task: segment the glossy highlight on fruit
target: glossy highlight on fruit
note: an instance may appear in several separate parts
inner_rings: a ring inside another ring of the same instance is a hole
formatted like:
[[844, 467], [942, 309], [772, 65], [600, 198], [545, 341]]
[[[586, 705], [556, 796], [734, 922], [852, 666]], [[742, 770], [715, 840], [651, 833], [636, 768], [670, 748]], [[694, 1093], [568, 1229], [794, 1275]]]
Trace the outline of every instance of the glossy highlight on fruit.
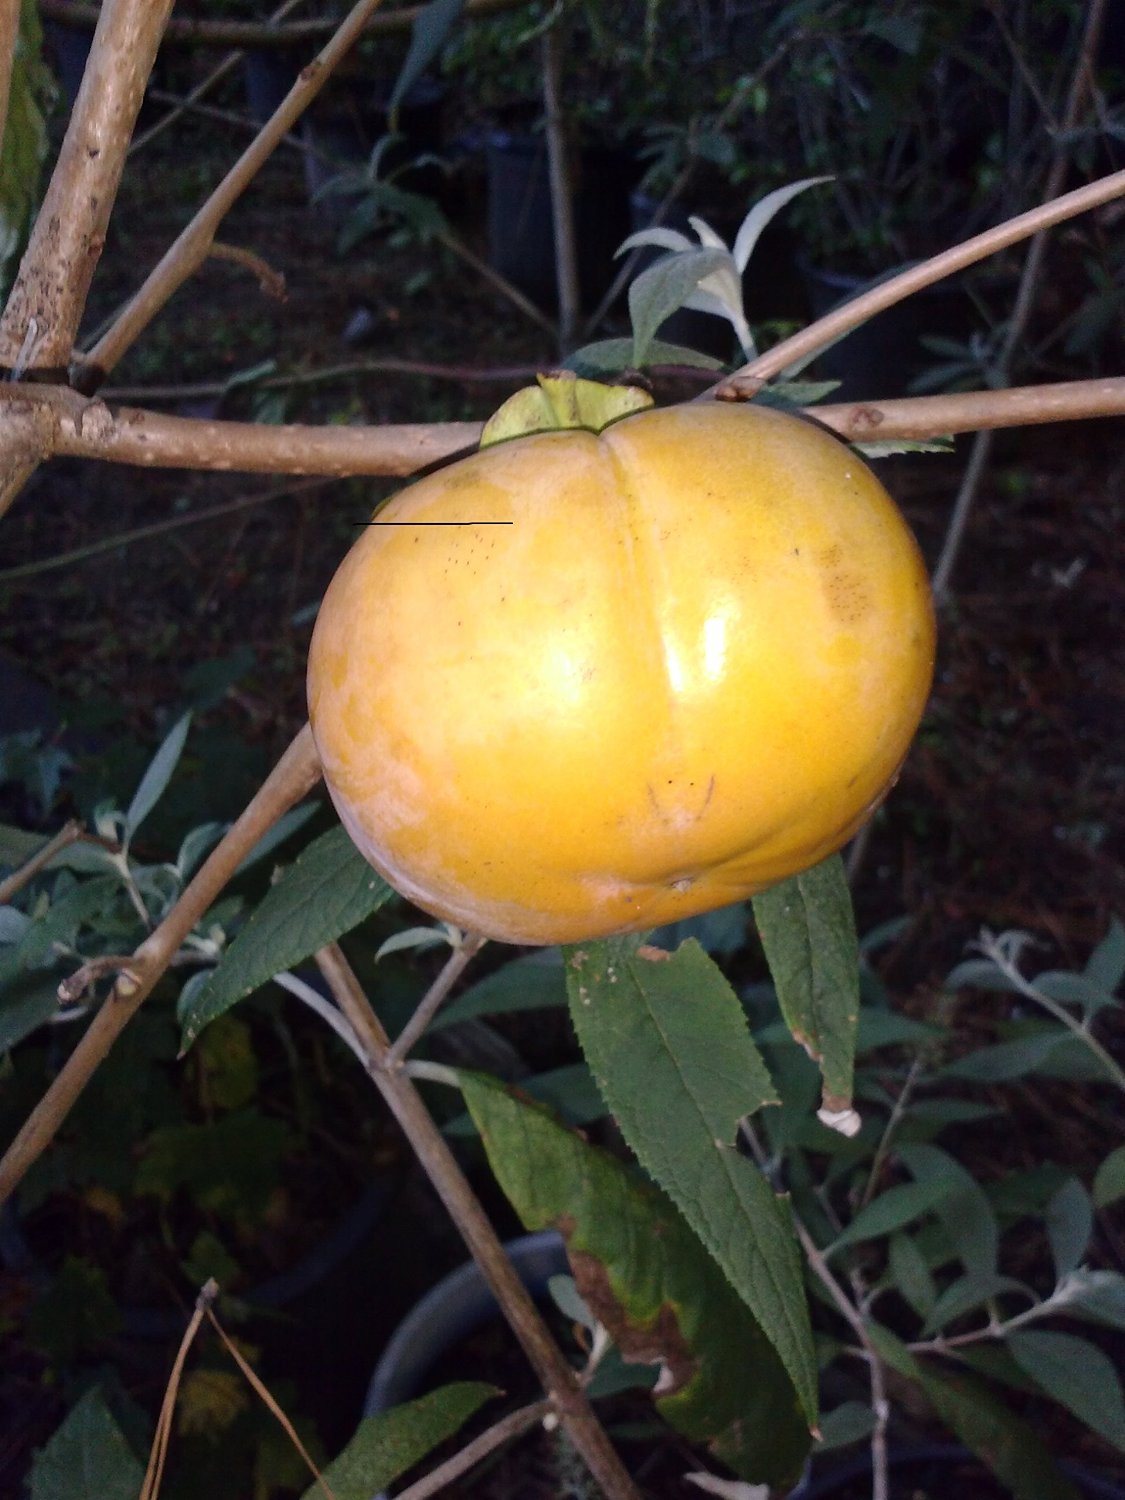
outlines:
[[934, 623], [926, 570], [907, 525], [878, 480], [851, 450], [810, 422], [766, 408], [704, 402], [631, 414], [602, 430], [546, 431], [497, 443], [398, 492], [375, 519], [410, 524], [366, 526], [327, 590], [313, 634], [308, 673], [310, 719], [328, 789], [353, 840], [387, 881], [426, 911], [491, 938], [526, 944], [569, 942], [658, 925], [741, 899], [817, 862], [841, 846], [871, 814], [894, 780], [923, 712], [933, 672]]

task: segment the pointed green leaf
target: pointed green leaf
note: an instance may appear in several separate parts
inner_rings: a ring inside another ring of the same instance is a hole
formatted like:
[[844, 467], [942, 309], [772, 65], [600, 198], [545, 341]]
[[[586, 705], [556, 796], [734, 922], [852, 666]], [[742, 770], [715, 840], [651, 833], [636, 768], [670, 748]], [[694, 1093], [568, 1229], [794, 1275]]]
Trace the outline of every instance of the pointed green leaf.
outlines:
[[897, 1154], [917, 1181], [943, 1181], [952, 1190], [939, 1200], [936, 1209], [957, 1254], [971, 1274], [985, 1276], [995, 1273], [999, 1249], [999, 1230], [994, 1212], [983, 1190], [970, 1173], [945, 1151], [933, 1144], [899, 1142]]
[[1094, 1209], [1089, 1195], [1078, 1178], [1070, 1178], [1055, 1193], [1046, 1209], [1046, 1226], [1056, 1270], [1056, 1277], [1059, 1282], [1079, 1266], [1084, 1256], [1093, 1231]]
[[429, 1027], [430, 1032], [473, 1018], [536, 1009], [565, 1006], [567, 998], [562, 956], [558, 948], [542, 948], [517, 958], [472, 985], [440, 1010]]
[[[427, 1456], [437, 1446], [456, 1433], [485, 1402], [500, 1393], [495, 1387], [478, 1382], [459, 1382], [442, 1387], [420, 1398], [363, 1419], [345, 1448], [322, 1473], [336, 1500], [368, 1500]], [[305, 1492], [302, 1500], [324, 1500], [324, 1487], [314, 1482]]]
[[30, 1500], [75, 1500], [79, 1496], [97, 1496], [99, 1500], [136, 1500], [144, 1481], [144, 1470], [108, 1407], [101, 1389], [94, 1386], [83, 1395], [45, 1445], [33, 1458], [30, 1486]]
[[894, 1283], [902, 1297], [923, 1320], [928, 1317], [936, 1301], [937, 1291], [928, 1261], [911, 1236], [900, 1233], [892, 1236], [889, 1247], [889, 1267]]
[[1099, 1208], [1104, 1208], [1125, 1196], [1125, 1144], [1117, 1147], [1102, 1160], [1095, 1174], [1092, 1194], [1095, 1205]]
[[1018, 1500], [1080, 1500], [1073, 1483], [1056, 1469], [1050, 1453], [1034, 1428], [1015, 1415], [984, 1383], [965, 1373], [938, 1373], [930, 1363], [914, 1357], [902, 1342], [881, 1325], [869, 1323], [867, 1332], [885, 1363], [918, 1385], [951, 1432], [984, 1462]]
[[753, 897], [754, 914], [785, 1021], [794, 1037], [819, 1064], [823, 1079], [823, 1111], [833, 1116], [850, 1110], [856, 1033], [859, 1010], [859, 952], [850, 894], [841, 858], [836, 856]]
[[1125, 1277], [1114, 1271], [1083, 1269], [1072, 1272], [1057, 1288], [1052, 1299], [1052, 1306], [1064, 1307], [1073, 1315], [1125, 1331]]
[[817, 1453], [848, 1446], [864, 1439], [870, 1435], [875, 1425], [875, 1415], [870, 1406], [858, 1401], [848, 1401], [822, 1416], [820, 1427], [821, 1435], [816, 1445]]
[[1032, 1291], [1023, 1282], [995, 1273], [982, 1271], [969, 1273], [950, 1284], [938, 1296], [926, 1319], [922, 1332], [927, 1336], [937, 1333], [965, 1314], [1006, 1293], [1020, 1294], [1028, 1305], [1035, 1301]]
[[662, 1192], [560, 1123], [542, 1106], [520, 1098], [484, 1075], [461, 1074], [465, 1098], [480, 1131], [494, 1173], [527, 1229], [557, 1227], [564, 1234], [579, 1296], [609, 1332], [625, 1360], [662, 1366], [656, 1393], [657, 1407], [671, 1424], [694, 1441], [706, 1441], [717, 1456], [749, 1480], [781, 1484], [795, 1476], [808, 1449], [809, 1436], [792, 1383], [761, 1328]]
[[459, 18], [464, 6], [464, 0], [430, 0], [418, 10], [413, 23], [411, 41], [398, 78], [395, 83], [390, 103], [392, 114], [404, 100], [410, 90], [441, 50], [454, 24]]
[[365, 861], [342, 827], [330, 830], [308, 846], [267, 893], [204, 986], [193, 994], [182, 1018], [182, 1049], [190, 1047], [204, 1026], [280, 972], [293, 967], [352, 929], [395, 894]]
[[661, 324], [684, 304], [704, 278], [731, 262], [730, 253], [725, 250], [699, 248], [684, 250], [665, 256], [640, 274], [630, 285], [628, 297], [634, 339], [633, 366], [641, 367], [647, 362], [649, 348]]
[[926, 1181], [897, 1185], [886, 1189], [858, 1212], [825, 1253], [831, 1254], [846, 1246], [882, 1237], [929, 1212], [951, 1191], [950, 1185], [936, 1178]]
[[144, 773], [125, 816], [124, 842], [129, 843], [140, 825], [156, 805], [166, 789], [182, 754], [193, 715], [189, 711], [180, 718], [166, 737]]
[[1111, 921], [1108, 933], [1090, 957], [1084, 969], [1084, 977], [1093, 985], [1111, 994], [1117, 990], [1125, 976], [1125, 928], [1119, 918], [1114, 917]]
[[672, 1199], [742, 1297], [782, 1359], [811, 1424], [816, 1416], [816, 1377], [800, 1256], [788, 1207], [734, 1144], [740, 1119], [777, 1099], [770, 1077], [751, 1038], [742, 1005], [713, 961], [691, 939], [673, 955], [626, 938], [565, 949], [571, 1017], [594, 1076], [631, 1149], [645, 1168]]
[[1018, 1365], [1047, 1394], [1119, 1450], [1125, 1451], [1125, 1404], [1117, 1371], [1107, 1355], [1087, 1340], [1063, 1332], [1023, 1329], [1008, 1335], [1006, 1343]]

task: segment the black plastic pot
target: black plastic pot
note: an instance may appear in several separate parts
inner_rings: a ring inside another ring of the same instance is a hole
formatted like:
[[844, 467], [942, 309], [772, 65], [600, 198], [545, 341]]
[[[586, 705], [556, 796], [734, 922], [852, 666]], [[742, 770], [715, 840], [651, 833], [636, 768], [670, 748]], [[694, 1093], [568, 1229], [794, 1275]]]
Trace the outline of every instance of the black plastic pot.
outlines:
[[[388, 1409], [416, 1396], [441, 1358], [468, 1336], [500, 1314], [499, 1306], [475, 1262], [469, 1262], [444, 1277], [418, 1302], [392, 1335], [377, 1363], [368, 1388], [364, 1409], [365, 1417]], [[549, 1278], [570, 1271], [563, 1240], [556, 1231], [545, 1231], [509, 1241], [503, 1248], [533, 1299], [545, 1297]]]
[[[528, 296], [546, 308], [557, 304], [556, 262], [546, 140], [540, 135], [494, 130], [485, 140], [489, 261], [492, 266]], [[574, 209], [580, 290], [583, 306], [592, 307], [610, 284], [614, 270], [613, 253], [629, 231], [627, 192], [629, 168], [624, 158], [613, 151], [589, 150], [580, 155], [575, 180]]]
[[[997, 1494], [1007, 1493], [1001, 1485], [987, 1477], [988, 1473], [981, 1461], [962, 1447], [954, 1445], [935, 1445], [892, 1449], [888, 1456], [891, 1500], [946, 1500], [953, 1496], [975, 1497], [993, 1492], [982, 1488], [987, 1482], [995, 1486]], [[870, 1452], [866, 1449], [849, 1458], [816, 1465], [791, 1495], [788, 1500], [866, 1500], [871, 1494], [872, 1469]], [[1073, 1464], [1063, 1462], [1058, 1466], [1074, 1483], [1085, 1500], [1125, 1500], [1125, 1490], [1118, 1483]]]

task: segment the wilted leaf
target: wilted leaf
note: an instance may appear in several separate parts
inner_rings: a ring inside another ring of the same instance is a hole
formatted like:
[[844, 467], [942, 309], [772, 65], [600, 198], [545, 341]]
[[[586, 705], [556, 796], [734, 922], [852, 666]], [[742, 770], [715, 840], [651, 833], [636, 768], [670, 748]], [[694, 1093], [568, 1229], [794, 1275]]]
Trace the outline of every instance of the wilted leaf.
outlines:
[[564, 1234], [579, 1296], [608, 1331], [626, 1360], [661, 1366], [655, 1397], [662, 1415], [691, 1440], [707, 1442], [718, 1456], [746, 1478], [779, 1483], [794, 1476], [808, 1447], [808, 1433], [791, 1380], [757, 1322], [662, 1193], [554, 1119], [542, 1106], [522, 1100], [484, 1075], [461, 1074], [462, 1087], [500, 1185], [528, 1229], [557, 1228]]
[[182, 1434], [200, 1434], [213, 1438], [226, 1429], [250, 1404], [250, 1388], [239, 1371], [201, 1368], [187, 1372], [181, 1381], [177, 1398], [177, 1429]]

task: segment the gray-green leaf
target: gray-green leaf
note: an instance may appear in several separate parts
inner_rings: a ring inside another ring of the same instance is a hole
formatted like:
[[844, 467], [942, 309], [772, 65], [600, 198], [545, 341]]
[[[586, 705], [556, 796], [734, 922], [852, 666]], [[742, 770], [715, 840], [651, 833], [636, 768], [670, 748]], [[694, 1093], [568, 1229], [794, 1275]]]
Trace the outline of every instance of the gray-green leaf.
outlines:
[[360, 854], [342, 827], [330, 830], [309, 845], [268, 892], [202, 988], [194, 994], [182, 1018], [182, 1048], [189, 1048], [205, 1025], [281, 971], [293, 967], [356, 926], [395, 894]]
[[79, 1496], [97, 1496], [99, 1500], [136, 1500], [144, 1480], [144, 1470], [106, 1404], [101, 1389], [94, 1386], [84, 1394], [33, 1460], [30, 1487], [30, 1500], [75, 1500]]
[[1125, 1404], [1117, 1371], [1108, 1357], [1096, 1346], [1077, 1336], [1056, 1331], [1019, 1330], [1007, 1336], [1007, 1345], [1017, 1363], [1044, 1392], [1118, 1449], [1125, 1452]]

